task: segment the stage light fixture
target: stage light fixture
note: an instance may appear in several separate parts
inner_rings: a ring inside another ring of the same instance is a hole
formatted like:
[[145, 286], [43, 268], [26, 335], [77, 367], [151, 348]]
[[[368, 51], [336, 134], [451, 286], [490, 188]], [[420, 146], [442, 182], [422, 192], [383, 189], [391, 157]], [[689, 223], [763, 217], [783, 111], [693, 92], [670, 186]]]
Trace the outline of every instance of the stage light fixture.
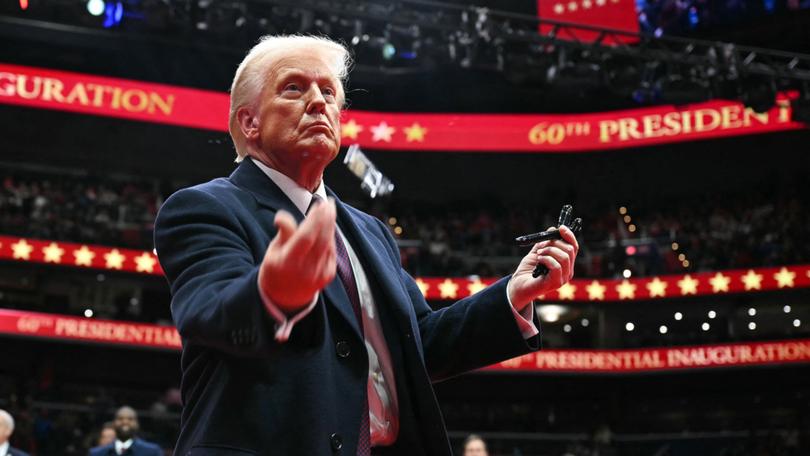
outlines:
[[589, 325], [589, 320], [587, 318], [583, 318], [581, 321], [581, 325], [584, 327], [588, 327]]
[[659, 332], [662, 334], [666, 334], [668, 331], [668, 330], [667, 326], [663, 325], [662, 324], [659, 328]]
[[708, 317], [711, 319], [717, 318], [716, 317], [716, 312], [714, 310], [710, 310], [708, 313]]
[[86, 6], [88, 13], [94, 16], [101, 16], [105, 11], [105, 2], [102, 0], [88, 0]]
[[683, 316], [684, 315], [680, 312], [676, 312], [674, 315], [674, 319], [678, 321], [682, 320]]
[[88, 308], [89, 309], [85, 309], [84, 314], [85, 317], [88, 318], [92, 318], [94, 314], [93, 310]]
[[624, 269], [623, 272], [623, 277], [626, 278], [630, 278], [632, 274], [630, 270], [628, 269]]
[[755, 308], [749, 308], [748, 311], [748, 315], [751, 316], [755, 316], [757, 312]]
[[801, 324], [801, 321], [798, 319], [794, 319], [793, 322], [793, 326], [799, 328]]
[[790, 313], [791, 311], [791, 306], [789, 305], [785, 305], [783, 308], [784, 313]]
[[748, 327], [749, 330], [756, 330], [757, 325], [756, 324], [755, 322], [749, 322]]
[[118, 26], [122, 22], [124, 10], [122, 2], [118, 1], [119, 2], [110, 2], [105, 4], [104, 13], [104, 18], [103, 27], [110, 28]]
[[627, 322], [625, 326], [626, 331], [631, 332], [635, 329], [635, 327], [634, 323], [630, 322]]
[[573, 327], [569, 324], [565, 324], [563, 328], [564, 332], [568, 333], [571, 332], [572, 328]]

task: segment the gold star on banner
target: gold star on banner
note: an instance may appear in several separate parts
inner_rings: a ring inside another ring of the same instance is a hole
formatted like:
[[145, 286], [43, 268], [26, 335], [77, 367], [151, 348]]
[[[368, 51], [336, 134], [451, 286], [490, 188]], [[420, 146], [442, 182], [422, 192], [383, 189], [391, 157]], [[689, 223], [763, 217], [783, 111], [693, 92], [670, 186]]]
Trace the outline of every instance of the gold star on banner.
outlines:
[[557, 290], [560, 299], [573, 300], [576, 290], [576, 286], [569, 282], [564, 284], [560, 287]]
[[555, 4], [554, 8], [554, 12], [557, 14], [561, 14], [563, 13], [565, 9], [563, 5], [558, 3], [559, 4]]
[[796, 274], [795, 272], [791, 271], [784, 267], [782, 267], [778, 272], [774, 274], [774, 278], [777, 282], [779, 288], [788, 287], [793, 287]]
[[668, 283], [659, 279], [658, 277], [654, 277], [652, 281], [646, 284], [650, 297], [665, 297], [666, 293], [666, 289], [668, 285]]
[[619, 295], [619, 299], [634, 299], [637, 286], [626, 279], [624, 279], [620, 284], [616, 285], [616, 290]]
[[44, 261], [47, 262], [60, 263], [62, 257], [64, 253], [64, 249], [60, 248], [54, 241], [47, 246], [42, 249], [44, 257]]
[[585, 287], [590, 300], [604, 300], [605, 292], [607, 288], [596, 280], [595, 280]]
[[136, 271], [141, 272], [152, 273], [155, 265], [157, 261], [153, 256], [146, 252], [134, 259], [136, 263]]
[[472, 295], [486, 288], [486, 285], [478, 279], [474, 279], [476, 280], [474, 281], [467, 286], [470, 295]]
[[589, 0], [584, 0], [582, 4], [583, 8], [586, 9], [590, 9], [592, 6], [592, 2]]
[[384, 121], [379, 124], [371, 127], [372, 137], [372, 141], [376, 142], [380, 141], [391, 142], [392, 136], [396, 129], [393, 127], [391, 127]]
[[604, 6], [606, 2], [606, 0], [595, 0], [597, 5], [600, 6]]
[[413, 141], [423, 142], [425, 135], [428, 130], [417, 123], [415, 123], [409, 127], [404, 127], [403, 129], [406, 134], [406, 139], [409, 143]]
[[106, 261], [106, 267], [110, 269], [122, 269], [125, 256], [120, 253], [117, 249], [114, 249], [110, 252], [103, 255]]
[[359, 132], [363, 131], [363, 127], [356, 123], [354, 119], [350, 119], [349, 121], [341, 126], [341, 136], [350, 138], [356, 140], [358, 136]]
[[423, 296], [427, 296], [427, 293], [430, 287], [430, 285], [421, 279], [416, 279], [415, 282], [418, 287], [420, 290]]
[[729, 285], [731, 278], [722, 274], [721, 272], [717, 272], [713, 277], [709, 279], [709, 283], [710, 282], [715, 293], [722, 292], [729, 292]]
[[761, 289], [761, 282], [763, 279], [763, 275], [755, 273], [752, 269], [749, 269], [746, 275], [742, 276], [741, 279], [743, 282], [746, 290], [750, 290], [754, 289], [759, 290]]
[[13, 252], [13, 258], [15, 259], [30, 260], [30, 255], [34, 247], [24, 239], [20, 239], [19, 241], [11, 245]]
[[82, 245], [80, 249], [74, 251], [75, 263], [78, 266], [91, 266], [95, 253], [89, 250], [88, 246]]
[[457, 294], [458, 285], [448, 278], [443, 281], [443, 282], [439, 284], [440, 294], [441, 298], [455, 298]]
[[570, 12], [576, 11], [578, 7], [577, 3], [572, 1], [568, 3], [568, 8]]
[[686, 274], [683, 279], [679, 280], [677, 283], [681, 291], [681, 295], [696, 295], [699, 282], [698, 280], [693, 278], [688, 274]]

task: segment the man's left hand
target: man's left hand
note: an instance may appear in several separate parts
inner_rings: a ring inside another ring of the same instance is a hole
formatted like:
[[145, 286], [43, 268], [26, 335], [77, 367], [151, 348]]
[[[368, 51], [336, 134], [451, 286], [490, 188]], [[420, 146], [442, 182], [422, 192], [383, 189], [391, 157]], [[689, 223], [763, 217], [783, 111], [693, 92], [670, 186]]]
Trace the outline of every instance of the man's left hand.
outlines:
[[[531, 250], [522, 260], [508, 283], [507, 292], [513, 306], [519, 311], [540, 295], [555, 290], [572, 279], [574, 272], [574, 265], [579, 246], [574, 234], [568, 227], [563, 225], [559, 228], [562, 240], [550, 240], [536, 243]], [[531, 276], [537, 264], [544, 264], [548, 269], [548, 273], [535, 278]], [[549, 227], [548, 230], [555, 230], [557, 227]]]

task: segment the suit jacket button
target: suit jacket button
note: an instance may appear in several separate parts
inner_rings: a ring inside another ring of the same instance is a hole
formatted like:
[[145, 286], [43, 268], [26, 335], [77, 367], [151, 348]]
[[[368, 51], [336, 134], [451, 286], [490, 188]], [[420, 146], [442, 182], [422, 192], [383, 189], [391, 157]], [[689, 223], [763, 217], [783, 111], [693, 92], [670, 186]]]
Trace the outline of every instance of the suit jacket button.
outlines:
[[350, 354], [351, 351], [349, 343], [345, 341], [338, 341], [336, 345], [336, 352], [339, 357], [343, 358], [347, 358]]
[[342, 448], [342, 438], [340, 434], [334, 433], [330, 435], [330, 440], [331, 446], [333, 451], [336, 452], [340, 451]]

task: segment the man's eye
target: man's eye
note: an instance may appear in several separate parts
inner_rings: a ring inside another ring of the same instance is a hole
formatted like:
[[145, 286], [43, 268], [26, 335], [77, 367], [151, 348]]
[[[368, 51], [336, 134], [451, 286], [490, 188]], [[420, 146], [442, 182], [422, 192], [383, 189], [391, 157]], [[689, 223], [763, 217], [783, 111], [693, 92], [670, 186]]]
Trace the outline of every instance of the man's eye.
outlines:
[[335, 90], [330, 87], [327, 87], [321, 90], [324, 96], [335, 96]]
[[300, 87], [296, 84], [292, 83], [285, 86], [284, 90], [287, 91], [300, 91]]

